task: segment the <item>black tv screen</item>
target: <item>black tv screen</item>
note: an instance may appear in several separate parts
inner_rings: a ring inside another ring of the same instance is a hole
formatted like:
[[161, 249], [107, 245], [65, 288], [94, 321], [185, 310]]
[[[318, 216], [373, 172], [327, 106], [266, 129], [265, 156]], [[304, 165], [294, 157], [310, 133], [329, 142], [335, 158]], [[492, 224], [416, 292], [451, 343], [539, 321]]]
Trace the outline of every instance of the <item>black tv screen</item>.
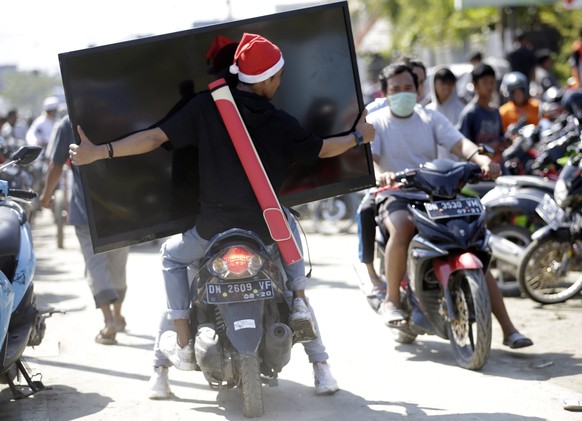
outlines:
[[[205, 90], [216, 77], [208, 72], [207, 53], [217, 36], [224, 36], [238, 42], [244, 32], [261, 34], [279, 46], [285, 58], [285, 70], [281, 85], [272, 102], [298, 119], [303, 126], [324, 137], [348, 133], [352, 130], [363, 106], [347, 2], [344, 1], [249, 19], [224, 23], [163, 35], [59, 54], [59, 58], [68, 109], [73, 126], [81, 125], [91, 140], [97, 144], [102, 144], [154, 126], [199, 91]], [[160, 148], [148, 154], [100, 161], [81, 167], [82, 180], [94, 249], [98, 252], [159, 238], [184, 231], [193, 226], [198, 210], [198, 177], [211, 177], [211, 174], [199, 174], [195, 165], [197, 150], [172, 151]], [[369, 145], [350, 150], [337, 158], [320, 160], [315, 166], [292, 168], [279, 195], [280, 201], [284, 206], [291, 206], [370, 187], [374, 183], [372, 159]]]

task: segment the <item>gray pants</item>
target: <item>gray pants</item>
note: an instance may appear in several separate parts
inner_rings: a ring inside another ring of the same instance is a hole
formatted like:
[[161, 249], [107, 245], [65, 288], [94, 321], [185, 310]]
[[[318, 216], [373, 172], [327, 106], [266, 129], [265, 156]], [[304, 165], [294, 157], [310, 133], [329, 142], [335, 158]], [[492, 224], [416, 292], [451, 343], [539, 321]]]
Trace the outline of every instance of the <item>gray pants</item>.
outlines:
[[75, 230], [85, 262], [85, 274], [97, 308], [101, 307], [102, 305], [124, 300], [127, 288], [126, 279], [126, 266], [129, 250], [128, 248], [122, 248], [106, 252], [95, 254], [93, 251], [89, 227], [88, 225], [75, 225]]
[[[182, 234], [173, 236], [162, 245], [161, 251], [163, 275], [167, 299], [168, 309], [162, 318], [159, 331], [154, 346], [154, 366], [159, 365], [170, 366], [169, 362], [159, 350], [158, 345], [159, 335], [166, 330], [175, 330], [172, 320], [177, 319], [189, 319], [192, 292], [196, 290], [196, 285], [190, 285], [188, 277], [188, 267], [197, 275], [200, 261], [204, 254], [209, 241], [200, 237], [196, 229], [192, 228]], [[304, 262], [303, 260], [287, 265], [283, 262], [281, 268], [287, 276], [286, 288], [290, 291], [305, 289], [307, 281]], [[309, 306], [315, 326], [319, 335], [316, 340], [303, 344], [311, 362], [320, 362], [328, 359], [319, 331], [313, 309]], [[297, 243], [301, 249], [301, 240], [296, 222], [292, 216], [287, 212], [288, 219], [292, 233]], [[281, 261], [276, 244], [269, 247], [269, 252], [277, 261]]]

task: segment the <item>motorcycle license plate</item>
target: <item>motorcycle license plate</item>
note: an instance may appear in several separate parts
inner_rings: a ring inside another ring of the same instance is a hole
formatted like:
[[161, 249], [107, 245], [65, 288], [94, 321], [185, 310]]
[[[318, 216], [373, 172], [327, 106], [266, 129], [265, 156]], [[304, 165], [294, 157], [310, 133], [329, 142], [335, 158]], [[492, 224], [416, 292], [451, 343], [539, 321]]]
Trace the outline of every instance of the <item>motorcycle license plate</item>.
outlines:
[[425, 203], [424, 205], [429, 217], [433, 219], [451, 218], [463, 216], [480, 215], [483, 211], [482, 205], [479, 199], [475, 198], [461, 198], [463, 199], [458, 199], [442, 201], [437, 201]]
[[545, 194], [543, 199], [541, 203], [540, 202], [536, 208], [536, 211], [540, 216], [549, 226], [554, 227], [558, 225], [562, 222], [565, 213], [550, 195]]
[[274, 290], [272, 281], [267, 279], [262, 280], [249, 280], [237, 282], [217, 283], [210, 283], [206, 284], [206, 296], [209, 304], [233, 303], [267, 299], [274, 297]]

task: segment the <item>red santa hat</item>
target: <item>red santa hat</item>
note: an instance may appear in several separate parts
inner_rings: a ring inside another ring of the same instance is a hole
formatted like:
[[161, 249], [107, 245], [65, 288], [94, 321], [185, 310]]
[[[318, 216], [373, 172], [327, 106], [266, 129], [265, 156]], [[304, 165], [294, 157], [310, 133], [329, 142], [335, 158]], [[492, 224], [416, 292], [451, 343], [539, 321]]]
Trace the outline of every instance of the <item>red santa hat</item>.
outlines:
[[244, 33], [239, 44], [234, 57], [234, 63], [230, 67], [231, 74], [238, 74], [238, 78], [241, 82], [254, 84], [266, 80], [276, 74], [284, 66], [284, 60], [280, 49], [274, 44], [260, 35]]

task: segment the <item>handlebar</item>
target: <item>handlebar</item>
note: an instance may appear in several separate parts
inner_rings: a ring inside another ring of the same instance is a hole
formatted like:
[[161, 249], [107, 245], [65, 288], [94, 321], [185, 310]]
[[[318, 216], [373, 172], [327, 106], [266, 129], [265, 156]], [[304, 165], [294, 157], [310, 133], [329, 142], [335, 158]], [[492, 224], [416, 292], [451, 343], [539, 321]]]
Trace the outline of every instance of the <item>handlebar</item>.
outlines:
[[36, 192], [32, 190], [16, 189], [9, 189], [8, 194], [10, 196], [26, 200], [32, 200], [36, 198], [37, 197], [37, 193]]

